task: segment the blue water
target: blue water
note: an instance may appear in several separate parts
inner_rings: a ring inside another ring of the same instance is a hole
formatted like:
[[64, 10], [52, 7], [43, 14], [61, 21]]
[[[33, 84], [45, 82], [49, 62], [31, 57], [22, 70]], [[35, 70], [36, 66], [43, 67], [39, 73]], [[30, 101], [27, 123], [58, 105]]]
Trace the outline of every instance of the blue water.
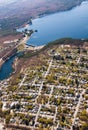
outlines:
[[12, 66], [13, 63], [15, 58], [22, 55], [23, 53], [24, 52], [20, 52], [18, 53], [17, 53], [14, 55], [3, 64], [0, 70], [0, 80], [3, 80], [8, 78], [14, 70]]
[[[35, 19], [32, 21], [32, 25], [29, 25], [28, 29], [38, 30], [38, 32], [35, 32], [28, 41], [28, 44], [31, 45], [41, 45], [46, 44], [51, 41], [56, 40], [56, 39], [66, 37], [79, 38], [83, 39], [84, 38], [88, 38], [88, 2], [83, 2], [81, 5], [76, 7], [69, 11], [62, 12], [50, 15], [40, 18]], [[0, 70], [0, 80], [2, 80], [8, 78], [13, 71], [12, 64], [14, 60], [17, 55], [12, 56], [10, 59], [5, 62]], [[21, 31], [25, 29], [26, 28], [21, 28], [17, 30], [20, 31]]]
[[15, 54], [14, 56], [13, 56], [5, 62], [2, 66], [0, 70], [0, 80], [2, 80], [8, 78], [13, 71], [12, 65], [14, 60], [16, 56]]
[[[88, 38], [88, 2], [83, 2], [81, 5], [76, 7], [71, 10], [67, 11], [54, 14], [50, 15], [40, 18], [35, 19], [32, 21], [32, 25], [28, 25], [30, 26], [26, 28], [28, 29], [38, 30], [38, 32], [35, 32], [28, 41], [28, 44], [31, 45], [42, 45], [54, 40], [58, 39], [59, 38], [67, 37], [78, 38]], [[20, 28], [22, 29], [18, 29], [18, 31], [21, 31], [25, 29], [25, 28]]]

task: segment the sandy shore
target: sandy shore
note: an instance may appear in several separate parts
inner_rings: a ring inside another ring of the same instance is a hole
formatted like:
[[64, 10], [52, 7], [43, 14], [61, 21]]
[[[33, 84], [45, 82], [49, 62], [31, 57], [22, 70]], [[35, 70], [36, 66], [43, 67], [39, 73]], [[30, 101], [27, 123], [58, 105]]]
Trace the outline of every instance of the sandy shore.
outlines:
[[34, 50], [32, 51], [41, 49], [45, 46], [44, 45], [38, 46], [27, 45], [27, 41], [31, 38], [31, 36], [27, 36], [23, 38], [20, 42], [21, 45], [22, 43], [25, 47], [25, 49], [30, 50]]
[[0, 58], [0, 70], [1, 68], [4, 63], [5, 62], [1, 59], [3, 58]]
[[27, 50], [31, 50], [34, 51], [42, 49], [44, 46], [45, 45], [39, 46], [33, 46], [29, 45], [31, 46], [26, 46]]

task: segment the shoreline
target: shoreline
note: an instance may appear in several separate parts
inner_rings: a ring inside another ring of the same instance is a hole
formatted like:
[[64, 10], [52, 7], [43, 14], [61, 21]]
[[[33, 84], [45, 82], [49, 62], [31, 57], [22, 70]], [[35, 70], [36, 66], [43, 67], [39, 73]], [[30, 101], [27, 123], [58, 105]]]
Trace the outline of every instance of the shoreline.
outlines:
[[28, 45], [27, 41], [30, 40], [30, 39], [32, 35], [30, 36], [28, 36], [24, 37], [23, 41], [20, 42], [23, 42], [24, 48], [25, 46], [25, 49], [29, 50], [33, 50], [33, 51], [41, 49], [46, 45], [35, 46], [33, 45]]
[[[6, 59], [4, 61], [1, 57], [0, 60], [0, 70], [1, 70], [3, 65], [5, 64], [7, 60], [10, 60], [15, 54], [16, 56], [17, 51], [17, 49], [15, 52], [11, 52], [11, 55], [8, 55]], [[17, 46], [15, 47], [16, 49], [19, 45], [23, 44], [24, 47], [26, 45], [26, 41], [29, 40], [25, 37], [26, 38], [22, 38], [19, 42]], [[10, 76], [8, 74], [8, 78], [5, 79], [7, 79], [14, 73], [15, 69], [10, 75]], [[14, 70], [13, 66], [14, 62], [16, 58], [15, 58], [13, 62], [12, 67]], [[10, 53], [9, 51], [8, 53]], [[3, 80], [5, 80], [4, 78]], [[2, 81], [1, 79], [0, 81]]]
[[2, 66], [2, 65], [6, 62], [2, 60], [2, 58], [0, 58], [0, 70]]
[[17, 27], [17, 29], [22, 28], [24, 28], [28, 26], [29, 24], [30, 26], [29, 21], [30, 20], [32, 20], [32, 21], [36, 19], [44, 17], [55, 14], [63, 12], [69, 11], [77, 7], [78, 6], [79, 6], [84, 3], [85, 5], [86, 1], [88, 4], [88, 1], [85, 0], [83, 1], [78, 4], [71, 7], [67, 9], [59, 10], [47, 13], [42, 14], [44, 13], [40, 14], [39, 14], [31, 18], [29, 18], [29, 20], [23, 24], [21, 26]]
[[[17, 47], [21, 45], [23, 45], [24, 46], [24, 49], [25, 51], [36, 51], [42, 49], [44, 47], [44, 45], [41, 46], [32, 46], [32, 45], [27, 45], [27, 41], [28, 41], [28, 39], [30, 39], [31, 36], [27, 36], [22, 38], [19, 42]], [[16, 73], [17, 70], [17, 62], [18, 62], [18, 58], [17, 57], [13, 60], [12, 68], [15, 69], [11, 72], [10, 76], [8, 75], [8, 78], [6, 78], [6, 79], [9, 79], [10, 77], [12, 77], [13, 74]], [[2, 58], [0, 59], [0, 69], [2, 69], [2, 67], [6, 63], [7, 60], [10, 60], [12, 56], [15, 55], [17, 52], [15, 53], [14, 54], [12, 53], [12, 55], [9, 56], [6, 60], [2, 60]], [[5, 79], [0, 80], [0, 81], [5, 80]], [[19, 51], [18, 51], [19, 52]]]

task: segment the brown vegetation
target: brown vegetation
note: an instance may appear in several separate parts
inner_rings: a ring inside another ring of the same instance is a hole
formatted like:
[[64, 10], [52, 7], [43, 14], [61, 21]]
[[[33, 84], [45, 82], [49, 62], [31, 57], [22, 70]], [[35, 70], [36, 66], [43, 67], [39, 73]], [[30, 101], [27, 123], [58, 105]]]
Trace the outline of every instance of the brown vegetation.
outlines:
[[81, 47], [85, 46], [88, 42], [88, 41], [77, 40], [71, 39], [61, 39], [56, 41], [55, 41], [46, 45], [45, 47], [40, 50], [36, 52], [34, 51], [35, 52], [31, 51], [33, 52], [29, 51], [25, 52], [23, 56], [20, 58], [18, 60], [17, 67], [16, 65], [17, 70], [15, 74], [12, 76], [15, 77], [13, 76], [17, 77], [17, 76], [20, 72], [24, 72], [24, 70], [28, 67], [36, 68], [34, 67], [36, 66], [45, 64], [44, 63], [44, 57], [45, 59], [48, 58], [49, 54], [48, 56], [48, 51], [53, 49], [54, 48], [58, 48], [59, 45], [69, 45], [74, 46], [74, 50], [75, 48], [75, 46]]

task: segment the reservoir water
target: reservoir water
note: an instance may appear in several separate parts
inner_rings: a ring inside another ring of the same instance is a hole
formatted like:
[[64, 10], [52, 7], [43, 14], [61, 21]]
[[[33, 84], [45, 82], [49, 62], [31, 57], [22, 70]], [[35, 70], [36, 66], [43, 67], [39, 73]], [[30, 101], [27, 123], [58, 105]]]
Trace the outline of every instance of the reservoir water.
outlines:
[[9, 77], [14, 70], [12, 66], [13, 63], [15, 58], [22, 55], [24, 53], [20, 52], [15, 54], [7, 60], [6, 61], [2, 66], [0, 70], [0, 80], [3, 80]]
[[14, 56], [13, 56], [5, 62], [2, 66], [0, 70], [0, 80], [2, 80], [8, 78], [13, 71], [12, 65], [14, 60], [16, 56], [15, 54]]
[[30, 25], [27, 27], [21, 28], [17, 30], [20, 31], [21, 31], [27, 28], [28, 29], [38, 30], [38, 32], [35, 32], [28, 41], [27, 43], [30, 45], [36, 45], [34, 46], [38, 45], [37, 46], [45, 44], [51, 41], [55, 40], [59, 38], [67, 37], [78, 38], [88, 38], [88, 0], [87, 2], [83, 2], [81, 5], [76, 7], [71, 10], [57, 13], [45, 16], [46, 17], [43, 17], [32, 20], [32, 25]]
[[[32, 25], [30, 25], [27, 27], [21, 28], [16, 31], [21, 31], [27, 28], [28, 29], [38, 30], [38, 32], [35, 32], [27, 42], [27, 44], [32, 45], [38, 46], [41, 45], [46, 44], [51, 41], [61, 38], [66, 37], [78, 38], [85, 39], [83, 38], [88, 38], [88, 0], [87, 2], [83, 2], [81, 5], [76, 7], [71, 10], [57, 13], [45, 16], [45, 17], [38, 18], [33, 20], [32, 23]], [[5, 62], [0, 70], [0, 80], [2, 80], [8, 78], [13, 71], [12, 64], [14, 60], [16, 55], [15, 55]]]

